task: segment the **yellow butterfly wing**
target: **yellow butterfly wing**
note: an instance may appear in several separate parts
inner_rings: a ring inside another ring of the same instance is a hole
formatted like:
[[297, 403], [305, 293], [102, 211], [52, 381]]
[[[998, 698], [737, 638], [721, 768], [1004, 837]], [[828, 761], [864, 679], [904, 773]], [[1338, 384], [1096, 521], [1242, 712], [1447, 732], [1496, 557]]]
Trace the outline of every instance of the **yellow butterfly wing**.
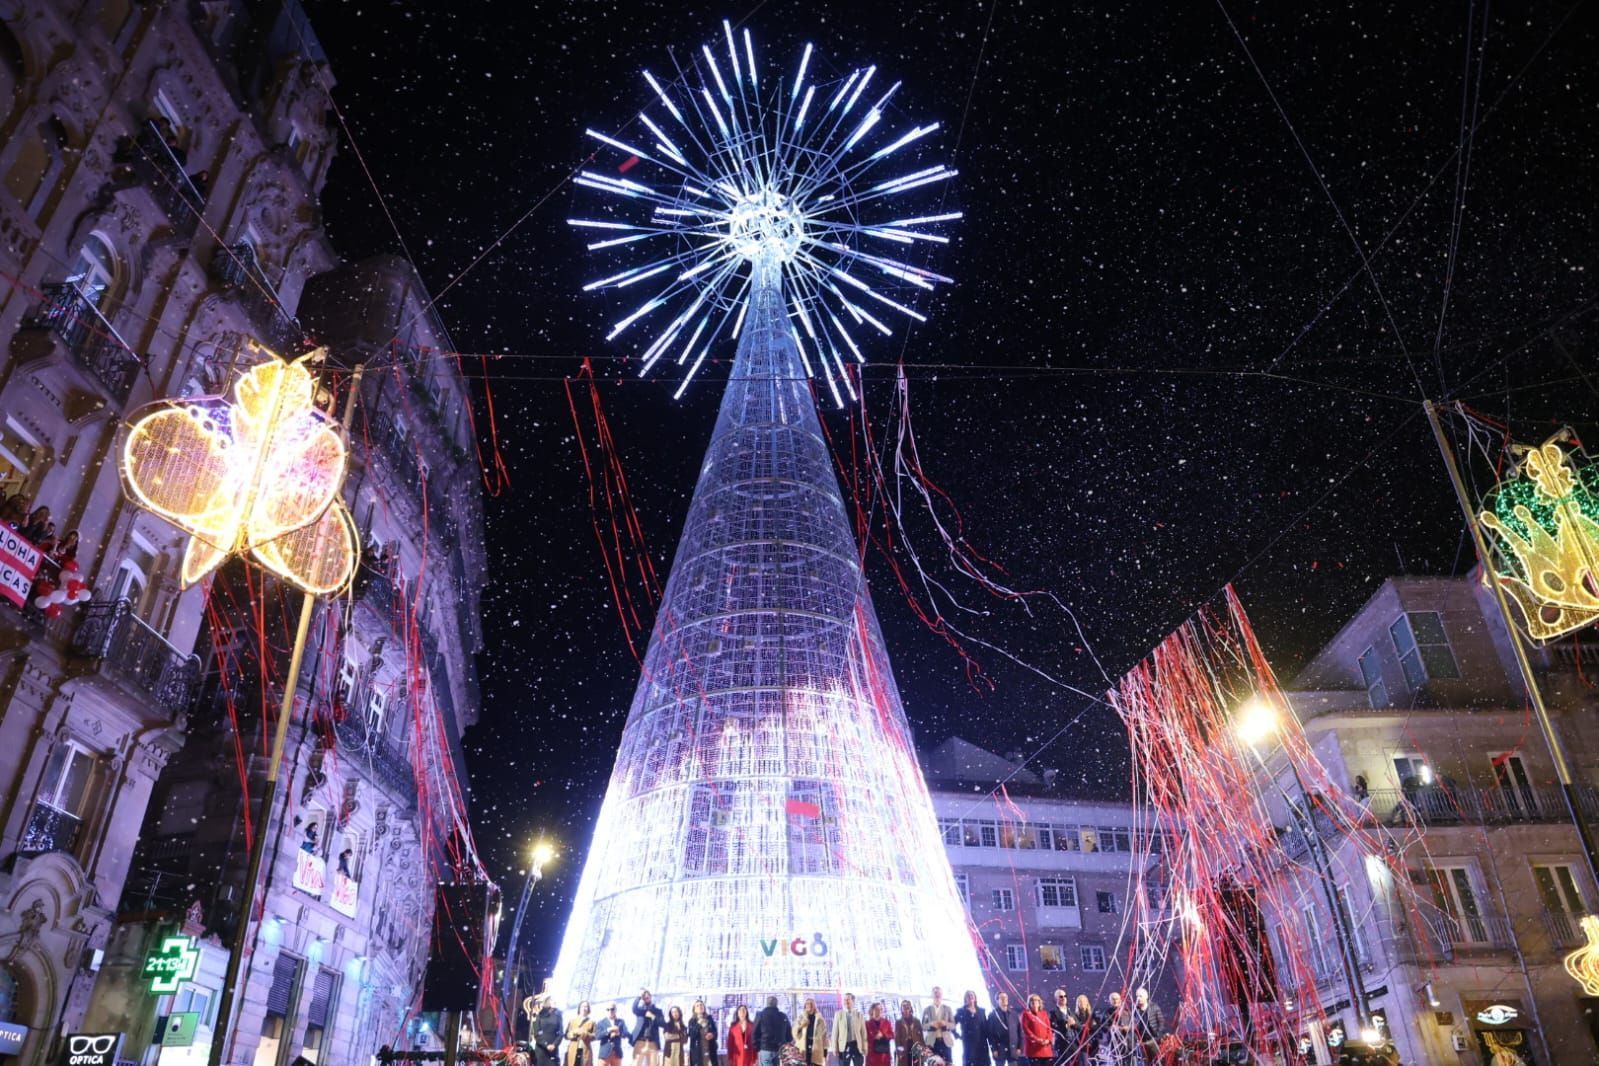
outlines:
[[253, 545], [253, 554], [261, 564], [298, 588], [315, 595], [337, 594], [349, 586], [359, 560], [359, 542], [353, 517], [342, 500], [335, 500], [315, 521], [271, 540]]
[[226, 426], [227, 410], [219, 397], [187, 403], [162, 403], [150, 406], [130, 424], [121, 452], [120, 469], [125, 487], [136, 502], [194, 537], [184, 561], [183, 580], [187, 585], [208, 573], [237, 546], [243, 526], [240, 511], [241, 486], [235, 472], [236, 447]]

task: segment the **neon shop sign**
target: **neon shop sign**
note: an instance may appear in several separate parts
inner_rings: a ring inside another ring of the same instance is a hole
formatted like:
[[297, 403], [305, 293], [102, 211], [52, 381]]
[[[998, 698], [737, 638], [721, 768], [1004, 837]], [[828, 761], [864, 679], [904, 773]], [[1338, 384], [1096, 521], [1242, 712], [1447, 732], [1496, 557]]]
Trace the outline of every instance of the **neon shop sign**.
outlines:
[[809, 940], [802, 936], [796, 936], [791, 939], [777, 938], [759, 940], [760, 947], [765, 957], [770, 958], [776, 956], [800, 956], [825, 957], [830, 953], [830, 947], [821, 932], [815, 932]]

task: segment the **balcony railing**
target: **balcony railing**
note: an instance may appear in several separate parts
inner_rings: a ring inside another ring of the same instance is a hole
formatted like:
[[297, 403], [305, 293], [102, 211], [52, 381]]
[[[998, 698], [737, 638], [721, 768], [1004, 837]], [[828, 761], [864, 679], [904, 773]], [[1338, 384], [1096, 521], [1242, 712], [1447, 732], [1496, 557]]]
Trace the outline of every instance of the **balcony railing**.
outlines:
[[186, 241], [194, 234], [205, 205], [205, 196], [186, 172], [183, 163], [152, 121], [146, 121], [133, 138], [123, 140], [114, 157], [120, 177], [127, 183], [144, 185], [172, 223], [175, 231]]
[[141, 364], [140, 360], [107, 320], [96, 304], [85, 296], [74, 283], [65, 282], [44, 286], [42, 303], [22, 322], [25, 327], [48, 330], [57, 337], [79, 365], [95, 379], [118, 406], [126, 402]]
[[73, 637], [72, 650], [76, 655], [98, 660], [126, 679], [171, 715], [187, 712], [194, 700], [200, 678], [200, 662], [197, 656], [180, 652], [136, 615], [127, 599], [112, 601], [94, 601], [83, 607], [83, 617]]
[[1509, 921], [1496, 915], [1481, 914], [1457, 917], [1438, 911], [1424, 916], [1424, 921], [1429, 928], [1434, 941], [1445, 958], [1453, 958], [1457, 953], [1490, 952], [1509, 950], [1515, 943]]
[[[1434, 784], [1409, 790], [1372, 790], [1364, 802], [1374, 823], [1391, 826], [1435, 826], [1505, 824], [1567, 821], [1570, 815], [1562, 789], [1547, 786], [1472, 788], [1452, 787]], [[1585, 815], [1592, 817], [1596, 806], [1593, 788], [1584, 785], [1579, 792], [1579, 805]]]
[[1544, 911], [1543, 918], [1552, 946], [1558, 950], [1569, 950], [1582, 946], [1586, 940], [1580, 926], [1580, 916], [1562, 911]]
[[393, 798], [409, 805], [415, 802], [415, 780], [409, 760], [384, 739], [370, 735], [365, 722], [353, 712], [335, 725], [335, 734], [340, 758], [348, 765], [364, 769], [372, 776], [375, 782]]
[[225, 287], [233, 290], [249, 316], [261, 343], [281, 356], [288, 357], [298, 355], [304, 347], [304, 332], [299, 323], [284, 310], [276, 292], [260, 268], [254, 248], [249, 243], [241, 242], [232, 246], [218, 245], [211, 261], [211, 276]]
[[18, 847], [18, 854], [27, 856], [55, 852], [74, 852], [83, 821], [73, 814], [43, 802], [35, 802]]

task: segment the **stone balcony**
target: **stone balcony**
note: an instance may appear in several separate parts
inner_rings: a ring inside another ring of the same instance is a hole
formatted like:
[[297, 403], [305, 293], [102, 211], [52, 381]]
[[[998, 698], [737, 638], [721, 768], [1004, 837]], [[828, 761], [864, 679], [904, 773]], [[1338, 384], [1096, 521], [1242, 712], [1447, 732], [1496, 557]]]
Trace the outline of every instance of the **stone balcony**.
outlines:
[[95, 601], [85, 605], [70, 644], [70, 652], [77, 658], [91, 662], [93, 672], [156, 707], [172, 722], [189, 711], [195, 699], [200, 679], [200, 662], [197, 656], [181, 652], [135, 614], [128, 600]]
[[18, 363], [43, 363], [51, 384], [64, 392], [63, 405], [69, 420], [75, 421], [109, 406], [115, 411], [125, 406], [143, 362], [112, 325], [101, 309], [72, 283], [64, 282], [45, 286], [40, 304], [23, 320], [12, 342], [12, 352]]
[[176, 240], [186, 247], [194, 235], [205, 206], [205, 194], [191, 179], [177, 153], [161, 134], [154, 122], [146, 121], [133, 137], [125, 138], [119, 144], [113, 157], [113, 188], [144, 188], [171, 222]]
[[275, 289], [267, 279], [258, 262], [254, 249], [247, 242], [230, 246], [218, 244], [210, 262], [210, 275], [243, 309], [251, 324], [257, 341], [282, 357], [290, 358], [300, 355], [306, 347], [303, 328], [284, 308]]

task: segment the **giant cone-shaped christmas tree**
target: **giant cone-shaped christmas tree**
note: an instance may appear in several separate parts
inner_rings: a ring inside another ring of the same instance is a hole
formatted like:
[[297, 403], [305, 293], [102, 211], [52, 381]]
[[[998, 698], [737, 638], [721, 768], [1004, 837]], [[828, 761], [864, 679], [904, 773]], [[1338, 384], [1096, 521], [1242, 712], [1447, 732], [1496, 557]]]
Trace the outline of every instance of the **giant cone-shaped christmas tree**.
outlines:
[[780, 292], [776, 265], [757, 263], [734, 365], [662, 602], [554, 975], [553, 988], [562, 1001], [629, 1002], [645, 986], [662, 1002], [761, 1005], [765, 995], [834, 997], [852, 991], [865, 1002], [924, 998], [935, 984], [958, 996], [984, 984], [886, 653], [857, 548]]

